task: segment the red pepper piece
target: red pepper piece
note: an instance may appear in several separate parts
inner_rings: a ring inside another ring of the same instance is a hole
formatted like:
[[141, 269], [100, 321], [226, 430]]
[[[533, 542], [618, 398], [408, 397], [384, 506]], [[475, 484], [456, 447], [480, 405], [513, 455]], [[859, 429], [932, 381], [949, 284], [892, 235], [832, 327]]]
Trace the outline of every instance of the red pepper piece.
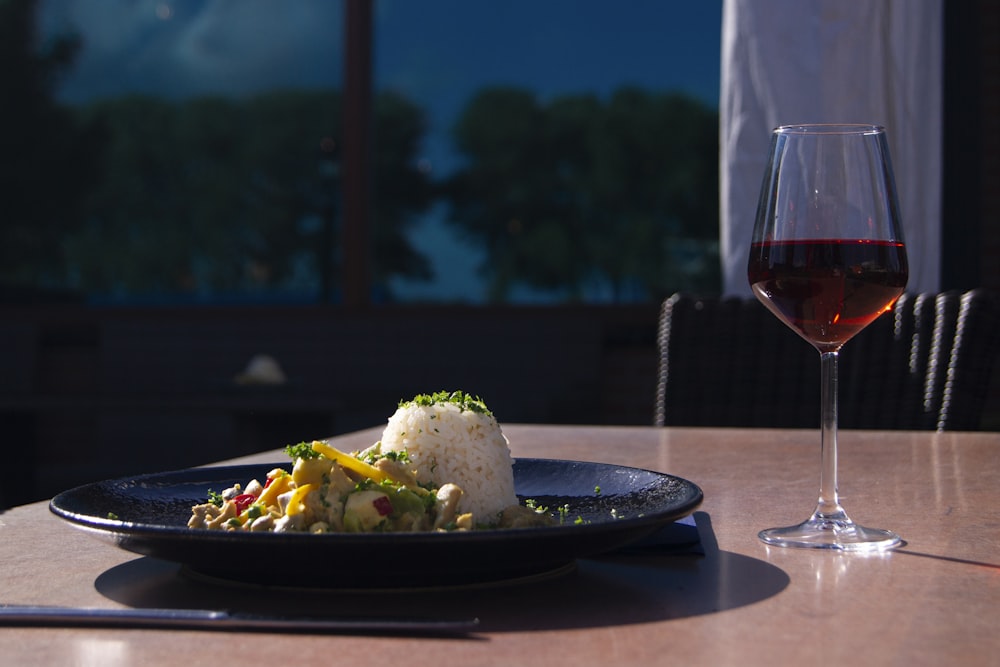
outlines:
[[393, 509], [390, 499], [386, 496], [381, 496], [372, 501], [374, 507], [380, 516], [386, 516], [392, 513]]
[[241, 494], [236, 496], [231, 500], [235, 503], [236, 510], [238, 515], [241, 514], [256, 501], [256, 497], [252, 494]]

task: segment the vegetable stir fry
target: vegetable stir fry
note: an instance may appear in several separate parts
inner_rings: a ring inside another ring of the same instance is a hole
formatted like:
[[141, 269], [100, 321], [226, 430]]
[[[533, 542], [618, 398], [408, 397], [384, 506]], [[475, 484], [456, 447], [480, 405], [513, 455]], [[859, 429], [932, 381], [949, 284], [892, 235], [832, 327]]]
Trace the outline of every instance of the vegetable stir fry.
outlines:
[[[379, 453], [377, 447], [356, 455], [340, 451], [321, 440], [287, 447], [286, 452], [294, 462], [291, 473], [279, 467], [271, 470], [264, 481], [252, 480], [244, 487], [238, 484], [220, 493], [209, 492], [209, 502], [194, 506], [188, 526], [192, 528], [272, 532], [396, 532], [469, 530], [476, 527], [472, 514], [458, 514], [457, 509], [463, 490], [454, 484], [446, 483], [436, 487], [418, 484], [405, 452]], [[525, 507], [515, 506], [506, 511], [502, 523], [519, 526], [549, 524], [551, 519]]]

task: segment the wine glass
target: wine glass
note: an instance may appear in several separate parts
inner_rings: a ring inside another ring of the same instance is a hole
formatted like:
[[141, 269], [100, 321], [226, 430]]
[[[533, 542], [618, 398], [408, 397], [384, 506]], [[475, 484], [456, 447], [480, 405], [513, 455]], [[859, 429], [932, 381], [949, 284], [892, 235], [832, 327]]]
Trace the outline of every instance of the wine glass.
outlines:
[[899, 536], [887, 530], [867, 528], [852, 522], [839, 502], [837, 475], [837, 370], [839, 349], [853, 336], [893, 306], [906, 287], [908, 268], [899, 219], [897, 198], [885, 130], [874, 125], [800, 125], [779, 127], [773, 132], [768, 161], [759, 200], [748, 263], [748, 277], [754, 294], [771, 312], [818, 350], [821, 364], [821, 470], [819, 500], [814, 513], [800, 525], [762, 530], [758, 536], [769, 545], [860, 551], [878, 551], [902, 544]]

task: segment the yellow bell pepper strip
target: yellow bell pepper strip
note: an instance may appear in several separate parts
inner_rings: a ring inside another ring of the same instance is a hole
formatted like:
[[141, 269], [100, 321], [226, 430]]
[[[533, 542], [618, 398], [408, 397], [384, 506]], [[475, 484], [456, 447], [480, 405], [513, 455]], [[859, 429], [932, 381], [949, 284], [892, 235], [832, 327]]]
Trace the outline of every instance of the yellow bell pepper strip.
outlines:
[[296, 459], [291, 473], [293, 480], [297, 486], [308, 484], [322, 483], [323, 477], [329, 474], [331, 466], [331, 462], [327, 459], [318, 455], [313, 458], [306, 459], [302, 458]]
[[402, 480], [396, 479], [384, 471], [333, 447], [322, 441], [314, 441], [311, 445], [314, 451], [335, 462], [343, 467], [380, 483], [387, 480], [402, 484], [406, 483]]
[[283, 474], [273, 478], [260, 495], [257, 500], [258, 503], [266, 507], [277, 506], [277, 496], [290, 490], [292, 478], [287, 472], [282, 471]]
[[286, 516], [293, 516], [305, 512], [304, 499], [315, 487], [311, 484], [306, 484], [295, 489], [289, 501], [285, 512]]

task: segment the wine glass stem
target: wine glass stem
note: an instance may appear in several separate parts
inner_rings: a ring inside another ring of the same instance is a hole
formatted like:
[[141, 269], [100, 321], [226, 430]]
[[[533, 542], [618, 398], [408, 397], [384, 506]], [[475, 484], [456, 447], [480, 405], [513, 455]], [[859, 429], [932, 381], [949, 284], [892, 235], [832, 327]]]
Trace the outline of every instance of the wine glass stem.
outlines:
[[837, 473], [838, 469], [837, 437], [838, 419], [838, 351], [820, 352], [821, 374], [821, 467], [820, 492], [816, 514], [825, 518], [844, 518], [844, 511], [839, 502]]

